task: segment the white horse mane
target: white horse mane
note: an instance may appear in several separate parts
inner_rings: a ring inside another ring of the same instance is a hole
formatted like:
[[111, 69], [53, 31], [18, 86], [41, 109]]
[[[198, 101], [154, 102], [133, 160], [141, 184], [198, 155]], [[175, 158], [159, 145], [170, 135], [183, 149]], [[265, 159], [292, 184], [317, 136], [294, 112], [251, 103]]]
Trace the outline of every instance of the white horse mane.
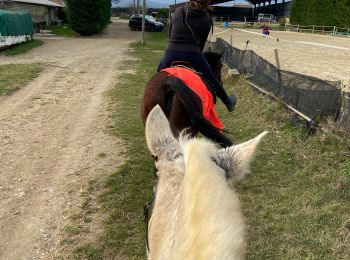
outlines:
[[171, 132], [168, 121], [159, 106], [156, 106], [149, 115], [146, 122], [146, 137], [148, 148], [153, 155], [158, 157], [156, 164], [159, 178], [156, 197], [152, 216], [149, 225], [149, 246], [148, 259], [243, 259], [245, 247], [245, 225], [237, 194], [233, 190], [227, 182], [241, 179], [248, 173], [250, 164], [254, 157], [258, 145], [267, 132], [264, 132], [250, 141], [223, 149], [219, 149], [216, 145], [207, 139], [191, 138], [185, 134], [181, 135], [179, 141], [175, 139]]

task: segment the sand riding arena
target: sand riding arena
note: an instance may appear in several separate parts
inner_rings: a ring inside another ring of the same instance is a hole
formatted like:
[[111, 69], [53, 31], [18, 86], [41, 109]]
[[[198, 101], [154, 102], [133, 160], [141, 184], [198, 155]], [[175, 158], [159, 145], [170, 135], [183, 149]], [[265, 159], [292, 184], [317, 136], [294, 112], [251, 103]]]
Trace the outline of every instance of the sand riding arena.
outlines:
[[232, 46], [243, 50], [245, 49], [254, 51], [260, 56], [276, 66], [283, 70], [294, 72], [328, 81], [337, 81], [341, 80], [347, 83], [350, 79], [350, 39], [345, 37], [336, 37], [302, 33], [298, 33], [286, 31], [270, 31], [270, 37], [263, 36], [261, 30], [252, 30], [219, 28], [215, 28], [213, 38], [221, 38], [230, 44], [232, 40]]

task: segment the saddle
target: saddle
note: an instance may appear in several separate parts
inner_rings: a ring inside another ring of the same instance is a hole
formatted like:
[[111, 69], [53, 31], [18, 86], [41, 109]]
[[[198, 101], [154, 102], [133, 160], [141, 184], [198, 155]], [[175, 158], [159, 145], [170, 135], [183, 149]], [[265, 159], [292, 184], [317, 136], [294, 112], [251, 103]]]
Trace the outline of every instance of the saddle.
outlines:
[[190, 62], [184, 61], [173, 61], [170, 66], [170, 68], [175, 67], [185, 68], [190, 70], [199, 75], [202, 80], [202, 81], [208, 90], [209, 90], [213, 97], [214, 104], [216, 104], [216, 94], [214, 90], [212, 88], [209, 82], [204, 78], [202, 73], [195, 70], [193, 66]]
[[175, 61], [171, 63], [171, 67], [177, 67], [177, 66], [190, 68], [191, 69], [193, 70], [194, 69], [191, 63], [190, 62], [182, 61]]

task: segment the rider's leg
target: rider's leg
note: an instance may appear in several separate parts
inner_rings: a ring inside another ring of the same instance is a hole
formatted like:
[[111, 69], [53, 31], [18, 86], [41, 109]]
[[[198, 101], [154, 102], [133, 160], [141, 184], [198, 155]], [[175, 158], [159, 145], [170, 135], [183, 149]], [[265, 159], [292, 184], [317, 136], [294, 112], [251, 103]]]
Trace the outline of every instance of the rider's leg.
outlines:
[[229, 97], [226, 92], [224, 88], [212, 71], [207, 61], [202, 54], [196, 54], [195, 63], [193, 63], [193, 67], [198, 71], [200, 71], [207, 80], [211, 83], [212, 87], [216, 93], [216, 94], [222, 101], [226, 106], [229, 111], [233, 111], [235, 104], [236, 101], [234, 97]]

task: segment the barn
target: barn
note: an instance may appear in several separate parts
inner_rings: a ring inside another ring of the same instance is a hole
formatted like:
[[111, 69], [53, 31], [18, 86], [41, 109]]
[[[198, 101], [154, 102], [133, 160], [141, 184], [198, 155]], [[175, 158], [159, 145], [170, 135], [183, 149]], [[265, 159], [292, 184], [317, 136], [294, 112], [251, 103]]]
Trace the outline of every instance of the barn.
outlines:
[[259, 0], [249, 0], [249, 1], [253, 6], [255, 16], [259, 13], [266, 13], [271, 14], [278, 18], [283, 17], [290, 17], [291, 8], [292, 2], [292, 0], [269, 0], [265, 1]]
[[58, 15], [59, 9], [63, 9], [63, 4], [57, 3], [52, 1], [46, 0], [0, 0], [0, 9], [8, 10], [13, 11], [22, 11], [29, 12], [32, 16], [32, 20], [34, 25], [44, 25], [42, 24], [49, 25], [55, 23], [58, 19]]

